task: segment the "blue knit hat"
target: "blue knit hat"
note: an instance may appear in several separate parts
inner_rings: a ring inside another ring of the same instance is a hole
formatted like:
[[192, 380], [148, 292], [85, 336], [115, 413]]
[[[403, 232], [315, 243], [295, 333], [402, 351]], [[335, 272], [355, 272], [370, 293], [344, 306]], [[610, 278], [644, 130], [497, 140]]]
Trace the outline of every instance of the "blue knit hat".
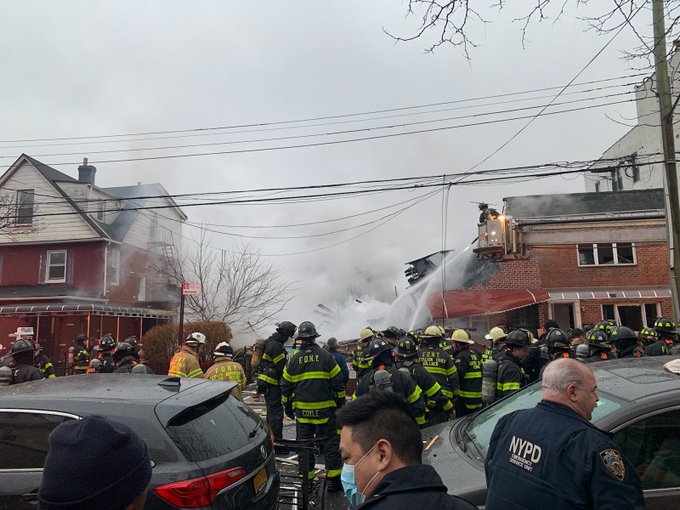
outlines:
[[123, 510], [149, 485], [152, 470], [147, 446], [132, 429], [125, 425], [97, 416], [90, 416], [80, 420], [69, 420], [56, 427], [49, 437], [50, 448], [45, 462], [42, 482], [38, 492], [39, 508], [45, 510]]

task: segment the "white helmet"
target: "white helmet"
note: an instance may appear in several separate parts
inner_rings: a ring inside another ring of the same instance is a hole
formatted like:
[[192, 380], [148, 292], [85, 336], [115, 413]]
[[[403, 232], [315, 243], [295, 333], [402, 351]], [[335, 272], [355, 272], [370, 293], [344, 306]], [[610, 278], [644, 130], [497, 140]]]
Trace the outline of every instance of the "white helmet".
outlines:
[[202, 345], [206, 343], [206, 336], [203, 334], [199, 332], [193, 332], [186, 338], [185, 343], [190, 344], [197, 344]]

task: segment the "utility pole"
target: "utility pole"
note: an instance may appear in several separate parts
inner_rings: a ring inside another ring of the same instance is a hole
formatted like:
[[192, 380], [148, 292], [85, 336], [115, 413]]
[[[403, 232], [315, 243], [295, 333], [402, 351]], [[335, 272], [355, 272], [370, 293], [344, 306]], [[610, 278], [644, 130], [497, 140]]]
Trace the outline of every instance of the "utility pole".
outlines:
[[654, 48], [655, 73], [660, 109], [660, 124], [661, 128], [665, 170], [665, 193], [666, 219], [668, 230], [670, 273], [670, 285], [672, 294], [674, 321], [680, 321], [680, 280], [677, 273], [680, 269], [680, 201], [678, 195], [678, 179], [675, 153], [672, 98], [668, 72], [666, 42], [666, 33], [664, 15], [664, 0], [652, 0], [653, 12]]

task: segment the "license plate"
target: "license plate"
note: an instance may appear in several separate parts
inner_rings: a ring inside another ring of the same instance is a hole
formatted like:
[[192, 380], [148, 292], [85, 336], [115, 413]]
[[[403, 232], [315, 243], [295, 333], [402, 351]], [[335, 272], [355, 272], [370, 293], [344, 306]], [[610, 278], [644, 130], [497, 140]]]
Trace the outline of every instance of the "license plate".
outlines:
[[255, 492], [257, 495], [260, 491], [266, 484], [268, 479], [268, 475], [265, 467], [256, 474], [253, 480]]

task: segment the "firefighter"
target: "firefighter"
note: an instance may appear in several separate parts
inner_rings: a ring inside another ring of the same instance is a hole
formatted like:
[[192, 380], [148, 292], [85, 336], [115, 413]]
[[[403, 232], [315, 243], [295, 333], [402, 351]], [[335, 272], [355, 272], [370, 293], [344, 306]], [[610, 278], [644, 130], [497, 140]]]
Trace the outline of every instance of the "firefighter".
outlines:
[[141, 364], [138, 356], [133, 346], [126, 342], [119, 342], [117, 345], [112, 357], [115, 365], [114, 373], [131, 373], [134, 367]]
[[655, 356], [671, 354], [671, 350], [677, 338], [677, 332], [675, 326], [672, 321], [664, 317], [658, 317], [654, 324], [654, 329], [658, 336], [658, 340], [652, 344], [645, 348], [644, 354], [648, 356]]
[[246, 380], [245, 373], [241, 364], [233, 361], [233, 348], [226, 342], [221, 342], [216, 347], [213, 353], [213, 364], [206, 372], [203, 376], [204, 379], [224, 381], [231, 381], [237, 383], [237, 386], [232, 390], [231, 394], [242, 401], [242, 392], [245, 388], [246, 384]]
[[453, 332], [451, 338], [453, 345], [454, 362], [456, 367], [460, 384], [460, 395], [456, 402], [455, 411], [458, 418], [472, 413], [481, 408], [482, 404], [481, 398], [482, 396], [482, 368], [481, 355], [475, 346], [475, 342], [470, 337], [469, 333], [463, 329], [458, 329]]
[[460, 392], [460, 386], [456, 366], [452, 357], [440, 347], [441, 342], [444, 334], [443, 329], [435, 325], [430, 325], [421, 336], [421, 347], [418, 358], [426, 370], [431, 373], [440, 385], [442, 389], [442, 393], [454, 403]]
[[264, 343], [262, 358], [258, 367], [258, 374], [257, 391], [265, 397], [267, 421], [274, 435], [275, 440], [283, 439], [283, 419], [284, 411], [282, 403], [282, 394], [280, 385], [287, 359], [287, 354], [284, 344], [295, 335], [296, 326], [287, 320], [278, 324], [276, 330]]
[[489, 345], [487, 346], [482, 354], [482, 362], [492, 359], [500, 353], [503, 342], [507, 336], [504, 330], [499, 325], [491, 329], [485, 337], [485, 339], [489, 341]]
[[100, 366], [98, 370], [99, 373], [112, 373], [114, 370], [114, 364], [113, 353], [117, 345], [115, 338], [110, 333], [102, 337], [99, 342], [99, 353], [98, 358], [100, 362]]
[[481, 225], [485, 224], [488, 220], [492, 220], [497, 219], [499, 215], [498, 211], [493, 208], [490, 208], [487, 203], [479, 203], [478, 207], [480, 211], [479, 224]]
[[79, 334], [75, 340], [74, 349], [73, 374], [85, 374], [87, 371], [89, 363], [90, 355], [89, 351], [84, 347], [83, 343], [88, 337], [84, 334]]
[[500, 399], [518, 390], [527, 384], [528, 380], [521, 363], [528, 356], [529, 346], [529, 338], [526, 331], [520, 329], [512, 331], [507, 335], [504, 348], [498, 358], [498, 369], [496, 385], [496, 399]]
[[453, 409], [453, 405], [449, 398], [443, 395], [441, 391], [441, 387], [431, 374], [420, 364], [417, 358], [418, 347], [413, 339], [406, 338], [399, 341], [395, 352], [397, 356], [397, 367], [402, 371], [406, 371], [418, 386], [421, 390], [422, 397], [426, 405], [426, 425], [433, 425], [445, 421]]
[[369, 371], [371, 367], [371, 361], [365, 359], [365, 353], [367, 350], [369, 344], [378, 333], [371, 328], [367, 327], [361, 330], [358, 344], [352, 354], [352, 367], [355, 371], [357, 375], [357, 380], [361, 379], [365, 373]]
[[568, 336], [563, 330], [557, 328], [553, 328], [545, 335], [545, 345], [543, 346], [546, 351], [548, 356], [551, 361], [558, 358], [567, 358], [571, 357], [571, 348]]
[[17, 384], [25, 382], [43, 379], [43, 374], [33, 363], [33, 359], [35, 348], [34, 342], [28, 339], [18, 338], [11, 347], [10, 353], [14, 361], [14, 365], [12, 368], [12, 384]]
[[609, 338], [609, 342], [615, 350], [616, 358], [634, 358], [640, 356], [639, 352], [635, 352], [638, 345], [638, 340], [636, 335], [632, 329], [624, 326], [617, 326], [612, 329]]
[[42, 353], [43, 349], [40, 345], [36, 344], [34, 354], [34, 363], [37, 368], [42, 372], [43, 378], [47, 379], [51, 379], [56, 378], [54, 367], [52, 362], [47, 356]]
[[[322, 442], [326, 469], [327, 491], [332, 492], [342, 491], [340, 476], [342, 469], [342, 462], [339, 450], [339, 438], [335, 423], [335, 411], [345, 403], [345, 391], [340, 368], [331, 354], [317, 345], [315, 339], [319, 336], [313, 323], [306, 321], [300, 324], [296, 337], [302, 340], [301, 349], [292, 355], [284, 368], [281, 383], [282, 400], [285, 405], [286, 415], [296, 420], [298, 441], [317, 439]], [[314, 478], [314, 455], [312, 454], [308, 473], [300, 473], [308, 479]]]
[[124, 342], [128, 343], [136, 354], [139, 354], [140, 345], [138, 339], [135, 335], [133, 335], [126, 338], [125, 338]]
[[3, 365], [0, 368], [0, 387], [8, 386], [12, 384], [12, 370], [9, 366]]
[[371, 367], [358, 382], [356, 390], [351, 399], [354, 399], [369, 392], [372, 387], [379, 390], [392, 391], [400, 395], [408, 405], [412, 416], [418, 425], [422, 427], [425, 425], [425, 406], [421, 389], [411, 377], [396, 368], [391, 345], [381, 338], [377, 337], [371, 341], [366, 352], [366, 357], [371, 363]]
[[655, 343], [659, 339], [658, 334], [656, 330], [652, 328], [646, 327], [642, 327], [638, 333], [638, 337], [644, 349], [645, 348]]
[[194, 332], [189, 335], [184, 342], [184, 344], [179, 351], [175, 353], [170, 361], [168, 376], [194, 378], [200, 378], [204, 375], [199, 362], [199, 351], [200, 347], [206, 344], [206, 336], [199, 332]]
[[582, 345], [587, 346], [586, 356], [581, 360], [585, 363], [588, 363], [612, 359], [611, 351], [612, 349], [608, 343], [608, 338], [605, 332], [598, 329], [591, 329], [586, 335], [586, 343]]

